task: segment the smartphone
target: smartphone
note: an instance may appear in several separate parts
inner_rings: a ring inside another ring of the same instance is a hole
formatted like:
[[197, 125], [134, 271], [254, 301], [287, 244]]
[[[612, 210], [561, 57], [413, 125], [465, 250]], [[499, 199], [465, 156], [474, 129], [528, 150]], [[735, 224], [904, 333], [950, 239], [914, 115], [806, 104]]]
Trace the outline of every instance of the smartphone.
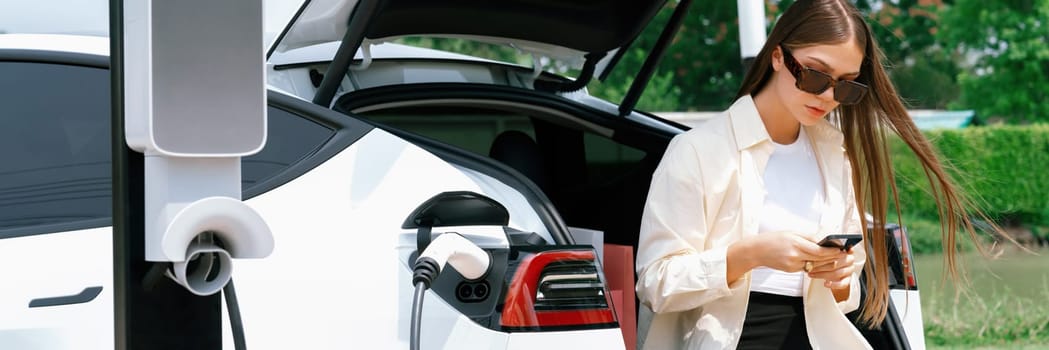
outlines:
[[817, 244], [823, 247], [827, 247], [838, 248], [844, 251], [850, 250], [852, 246], [862, 241], [862, 234], [830, 234], [823, 239]]

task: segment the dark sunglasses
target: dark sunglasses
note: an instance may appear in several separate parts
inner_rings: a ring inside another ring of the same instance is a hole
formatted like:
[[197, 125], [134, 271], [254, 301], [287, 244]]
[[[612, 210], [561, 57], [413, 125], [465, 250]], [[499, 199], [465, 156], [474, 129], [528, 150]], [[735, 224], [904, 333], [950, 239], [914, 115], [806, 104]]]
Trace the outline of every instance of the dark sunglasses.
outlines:
[[786, 48], [781, 46], [784, 56], [784, 61], [787, 68], [796, 79], [796, 87], [805, 92], [818, 95], [830, 88], [834, 88], [834, 100], [844, 105], [852, 105], [858, 103], [866, 94], [868, 90], [868, 86], [861, 83], [849, 80], [838, 80], [826, 73], [807, 67], [802, 66]]

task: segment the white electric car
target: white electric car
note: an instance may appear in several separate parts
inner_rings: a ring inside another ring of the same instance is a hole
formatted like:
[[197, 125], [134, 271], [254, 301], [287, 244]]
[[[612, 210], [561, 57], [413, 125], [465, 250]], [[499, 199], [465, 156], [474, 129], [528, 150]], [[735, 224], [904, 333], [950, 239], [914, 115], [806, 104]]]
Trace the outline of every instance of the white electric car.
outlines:
[[[308, 0], [267, 54], [269, 135], [264, 150], [242, 161], [243, 197], [268, 222], [276, 242], [272, 255], [260, 260], [235, 260], [233, 272], [246, 341], [251, 349], [408, 348], [413, 299], [412, 268], [421, 232], [458, 232], [488, 253], [492, 262], [482, 277], [470, 280], [447, 268], [424, 296], [420, 341], [423, 349], [632, 348], [633, 302], [625, 303], [612, 289], [632, 289], [632, 281], [613, 286], [601, 268], [624, 261], [602, 260], [601, 242], [636, 248], [641, 213], [652, 172], [671, 138], [687, 127], [632, 108], [633, 101], [619, 105], [587, 95], [584, 83], [604, 76], [651, 18], [665, 5], [663, 1], [600, 1], [583, 3], [556, 1], [387, 1], [381, 4], [366, 1]], [[0, 267], [0, 349], [113, 349], [114, 308], [108, 39], [83, 35], [0, 35]], [[904, 231], [890, 229], [894, 307], [882, 328], [864, 331], [877, 349], [924, 349], [919, 301]], [[397, 38], [429, 34], [507, 46], [531, 58], [526, 65], [400, 45]], [[499, 203], [487, 211], [501, 215], [469, 214], [477, 205], [442, 208], [435, 195], [478, 193]], [[574, 80], [551, 72], [556, 67], [578, 69]], [[224, 347], [232, 348], [229, 325], [224, 319]]]

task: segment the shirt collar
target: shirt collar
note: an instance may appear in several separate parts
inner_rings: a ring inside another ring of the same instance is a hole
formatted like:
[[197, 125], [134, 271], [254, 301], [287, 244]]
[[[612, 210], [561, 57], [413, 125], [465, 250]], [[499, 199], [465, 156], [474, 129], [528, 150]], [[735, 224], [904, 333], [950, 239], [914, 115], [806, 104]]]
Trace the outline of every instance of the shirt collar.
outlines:
[[[752, 96], [746, 95], [736, 100], [728, 110], [737, 147], [741, 150], [766, 142], [772, 141], [754, 103]], [[810, 136], [818, 140], [832, 140], [839, 144], [844, 140], [840, 130], [824, 118], [811, 127], [805, 127]]]
[[735, 139], [738, 149], [742, 150], [767, 141], [772, 141], [757, 110], [752, 97], [749, 95], [745, 95], [737, 100], [729, 109], [729, 113]]

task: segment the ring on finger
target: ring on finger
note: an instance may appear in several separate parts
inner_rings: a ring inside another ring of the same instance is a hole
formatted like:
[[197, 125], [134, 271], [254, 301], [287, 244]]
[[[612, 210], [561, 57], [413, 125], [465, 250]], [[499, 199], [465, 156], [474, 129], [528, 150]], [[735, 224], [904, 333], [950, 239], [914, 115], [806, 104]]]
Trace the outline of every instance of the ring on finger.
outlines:
[[812, 271], [813, 267], [813, 263], [814, 262], [806, 260], [804, 264], [803, 269], [807, 273]]

